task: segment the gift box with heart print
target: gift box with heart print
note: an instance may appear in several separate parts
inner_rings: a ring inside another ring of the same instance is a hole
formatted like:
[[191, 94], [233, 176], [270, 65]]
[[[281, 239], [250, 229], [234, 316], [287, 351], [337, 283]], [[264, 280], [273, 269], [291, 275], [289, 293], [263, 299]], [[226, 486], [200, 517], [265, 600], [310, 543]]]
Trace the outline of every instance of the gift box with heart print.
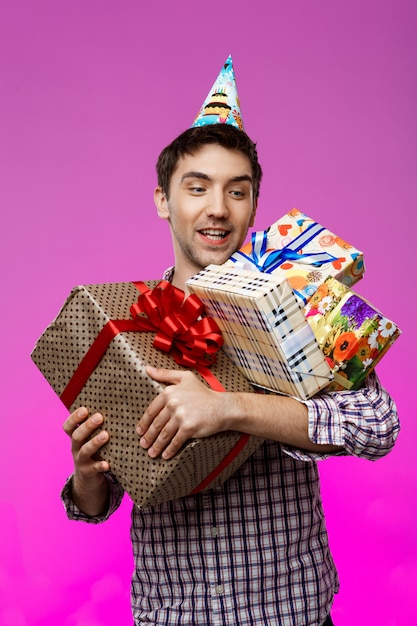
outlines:
[[314, 294], [318, 287], [328, 276], [332, 276], [349, 287], [362, 278], [364, 271], [363, 253], [297, 209], [293, 209], [266, 229], [252, 234], [251, 241], [230, 257], [224, 265], [274, 274], [283, 279], [287, 279], [300, 302], [304, 303]]

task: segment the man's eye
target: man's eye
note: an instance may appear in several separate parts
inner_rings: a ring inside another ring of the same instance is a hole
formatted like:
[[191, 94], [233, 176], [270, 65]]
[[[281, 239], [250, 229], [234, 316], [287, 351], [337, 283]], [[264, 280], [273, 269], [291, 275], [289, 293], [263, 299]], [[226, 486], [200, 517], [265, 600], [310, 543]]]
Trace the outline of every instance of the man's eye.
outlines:
[[233, 190], [230, 192], [232, 196], [237, 197], [244, 197], [244, 192], [236, 190]]
[[193, 186], [195, 187], [191, 187], [190, 190], [191, 191], [198, 194], [201, 193], [203, 193], [205, 190], [205, 188], [197, 186]]

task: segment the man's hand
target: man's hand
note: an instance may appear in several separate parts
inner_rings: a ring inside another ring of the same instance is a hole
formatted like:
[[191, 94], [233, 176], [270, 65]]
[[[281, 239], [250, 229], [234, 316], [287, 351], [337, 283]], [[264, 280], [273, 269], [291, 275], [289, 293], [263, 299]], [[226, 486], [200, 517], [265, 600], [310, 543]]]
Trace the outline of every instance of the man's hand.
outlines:
[[315, 444], [309, 439], [308, 418], [308, 408], [304, 403], [294, 398], [273, 394], [262, 394], [243, 392], [221, 392], [215, 391], [205, 385], [190, 371], [178, 371], [147, 367], [146, 371], [151, 378], [168, 385], [151, 403], [138, 423], [137, 431], [141, 437], [140, 443], [148, 452], [151, 457], [156, 457], [161, 454], [164, 459], [172, 458], [188, 439], [205, 437], [228, 430], [244, 433], [266, 439], [274, 440], [301, 449], [326, 454], [342, 451], [340, 446]]
[[137, 432], [141, 436], [140, 443], [148, 452], [149, 456], [154, 458], [161, 454], [164, 459], [172, 458], [188, 439], [210, 436], [225, 429], [222, 420], [222, 403], [226, 394], [214, 391], [201, 382], [192, 372], [162, 369], [146, 366], [146, 372], [153, 379], [168, 385], [151, 403], [138, 423]]
[[96, 454], [109, 439], [109, 434], [105, 431], [100, 432], [90, 440], [91, 435], [103, 422], [103, 417], [97, 413], [89, 416], [86, 408], [82, 407], [70, 415], [64, 423], [63, 428], [67, 435], [71, 437], [74, 466], [74, 476], [72, 488], [74, 503], [85, 513], [89, 515], [99, 515], [105, 508], [108, 497], [108, 484], [104, 477], [103, 473], [109, 470], [109, 464], [105, 461], [96, 459]]

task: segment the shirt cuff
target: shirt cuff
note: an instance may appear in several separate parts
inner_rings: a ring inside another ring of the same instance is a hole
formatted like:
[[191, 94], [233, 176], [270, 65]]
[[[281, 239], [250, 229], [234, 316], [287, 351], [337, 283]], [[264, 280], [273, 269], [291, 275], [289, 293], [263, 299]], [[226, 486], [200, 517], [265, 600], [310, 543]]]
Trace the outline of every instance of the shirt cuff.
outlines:
[[87, 523], [96, 524], [106, 521], [116, 510], [120, 506], [124, 493], [122, 488], [111, 472], [106, 472], [104, 475], [109, 485], [109, 504], [107, 510], [101, 516], [90, 516], [82, 512], [73, 501], [72, 496], [72, 492], [73, 474], [68, 478], [61, 493], [61, 497], [68, 519], [76, 521], [83, 521]]
[[298, 450], [287, 447], [283, 448], [286, 453], [297, 459], [306, 461], [319, 460], [333, 456], [350, 455], [373, 460], [383, 457], [392, 449], [400, 429], [397, 411], [394, 401], [380, 383], [376, 373], [372, 372], [368, 377], [365, 384], [358, 390], [326, 392], [317, 395], [310, 399], [303, 402], [308, 408], [308, 435], [311, 442], [320, 445], [329, 445], [341, 447], [341, 451], [324, 454]]

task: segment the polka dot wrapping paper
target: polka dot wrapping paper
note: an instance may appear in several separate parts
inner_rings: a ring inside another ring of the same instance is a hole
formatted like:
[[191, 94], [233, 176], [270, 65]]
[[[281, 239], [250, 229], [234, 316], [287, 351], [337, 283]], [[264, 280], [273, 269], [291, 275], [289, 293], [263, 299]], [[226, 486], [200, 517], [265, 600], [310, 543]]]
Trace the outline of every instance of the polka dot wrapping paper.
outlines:
[[[141, 446], [135, 429], [139, 419], [154, 397], [163, 389], [164, 385], [149, 378], [145, 371], [145, 365], [174, 369], [185, 369], [176, 363], [171, 354], [163, 352], [153, 346], [156, 332], [131, 330], [118, 332], [108, 343], [103, 355], [89, 373], [81, 389], [68, 391], [97, 342], [104, 329], [114, 326], [114, 320], [121, 320], [121, 327], [131, 328], [130, 306], [138, 300], [138, 290], [134, 283], [109, 283], [103, 284], [78, 286], [74, 288], [56, 317], [38, 340], [32, 354], [33, 361], [70, 411], [84, 405], [92, 412], [101, 412], [105, 418], [103, 428], [109, 432], [110, 440], [101, 450], [101, 457], [110, 463], [111, 470], [138, 507], [145, 507], [222, 485], [258, 447], [263, 442], [259, 438], [229, 431], [206, 438], [190, 440], [171, 460], [151, 459]], [[226, 391], [254, 392], [253, 387], [220, 349], [215, 362], [209, 369]], [[147, 281], [145, 285], [151, 289], [157, 285], [157, 281]], [[206, 379], [194, 369], [197, 376], [207, 385]]]

